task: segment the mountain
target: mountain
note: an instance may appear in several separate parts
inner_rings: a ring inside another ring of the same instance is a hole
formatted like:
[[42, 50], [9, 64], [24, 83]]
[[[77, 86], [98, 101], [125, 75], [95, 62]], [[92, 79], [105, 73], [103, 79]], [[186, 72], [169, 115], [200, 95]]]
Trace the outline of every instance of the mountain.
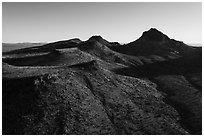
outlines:
[[133, 61], [134, 59], [134, 57], [119, 53], [112, 50], [108, 47], [115, 46], [116, 43], [111, 42], [113, 43], [107, 41], [100, 36], [92, 36], [91, 38], [86, 41], [79, 44], [78, 47], [80, 50], [88, 53], [93, 56], [97, 57], [107, 62], [115, 64], [121, 64], [126, 66], [135, 65], [137, 63], [139, 64], [140, 62]]
[[19, 49], [28, 47], [41, 46], [47, 44], [45, 43], [2, 43], [2, 52], [4, 53], [5, 52], [9, 52], [10, 51]]
[[195, 47], [189, 46], [181, 42], [170, 38], [166, 35], [154, 28], [145, 31], [139, 39], [124, 45], [114, 42], [110, 42], [99, 36], [93, 36], [86, 41], [82, 41], [78, 38], [50, 43], [44, 45], [19, 49], [3, 53], [2, 58], [2, 132], [4, 135], [10, 134], [40, 134], [51, 135], [56, 134], [60, 135], [65, 134], [96, 135], [105, 134], [114, 135], [118, 134], [153, 135], [166, 135], [202, 134], [202, 47]]
[[75, 38], [73, 39], [61, 41], [45, 44], [40, 46], [36, 46], [25, 48], [14, 50], [7, 52], [3, 53], [3, 55], [16, 54], [25, 54], [23, 53], [28, 54], [33, 53], [46, 52], [51, 51], [55, 49], [60, 49], [69, 48], [76, 47], [77, 44], [81, 42], [81, 40], [77, 38]]
[[[85, 62], [89, 61], [93, 59], [99, 60], [102, 64], [106, 63], [109, 67], [107, 68], [112, 68], [115, 66], [126, 66], [138, 64], [142, 63], [134, 59], [135, 58], [124, 54], [118, 53], [110, 49], [109, 46], [114, 45], [116, 44], [107, 41], [100, 36], [92, 36], [91, 38], [86, 41], [83, 41], [83, 42], [78, 39], [73, 39], [65, 41], [60, 41], [52, 43], [37, 47], [33, 47], [16, 50], [11, 51], [3, 54], [4, 59], [3, 60], [8, 63], [13, 65], [20, 66], [38, 66], [57, 65], [64, 64], [71, 65], [73, 61], [76, 63], [75, 59], [76, 60], [82, 60]], [[111, 67], [110, 65], [115, 65]]]
[[162, 93], [158, 91], [144, 81], [139, 79], [116, 75], [111, 72], [99, 67], [96, 61], [79, 64], [68, 67], [48, 69], [44, 68], [27, 68], [25, 72], [25, 67], [19, 68], [14, 68], [10, 67], [9, 69], [16, 69], [14, 75], [19, 75], [17, 79], [12, 73], [5, 73], [8, 69], [3, 67], [3, 90], [3, 134], [188, 134], [178, 123], [179, 115], [175, 109], [162, 101], [163, 99]]
[[180, 41], [177, 41], [173, 39], [171, 39], [166, 35], [154, 28], [152, 28], [149, 30], [144, 32], [140, 38], [135, 41], [131, 42], [127, 44], [114, 47], [112, 47], [112, 49], [118, 52], [130, 55], [139, 56], [144, 56], [157, 55], [161, 56], [165, 58], [176, 58], [180, 56], [182, 56], [195, 49], [194, 48], [187, 45]]

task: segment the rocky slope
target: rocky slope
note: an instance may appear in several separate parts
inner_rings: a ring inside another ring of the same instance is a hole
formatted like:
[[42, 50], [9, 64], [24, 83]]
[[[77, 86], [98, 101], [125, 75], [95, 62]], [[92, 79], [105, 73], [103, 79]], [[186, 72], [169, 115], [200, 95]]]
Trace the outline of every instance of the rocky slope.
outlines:
[[144, 134], [149, 135], [154, 134], [158, 135], [181, 134], [202, 134], [202, 65], [202, 49], [189, 46], [181, 42], [171, 39], [166, 35], [155, 29], [151, 29], [143, 33], [139, 39], [126, 45], [121, 45], [115, 42], [109, 42], [99, 36], [94, 36], [86, 41], [81, 41], [78, 39], [74, 39], [47, 44], [42, 46], [26, 48], [3, 53], [2, 76], [2, 130], [3, 134], [96, 134]]
[[[43, 73], [38, 70], [32, 70], [20, 74], [18, 78], [10, 78], [8, 73], [4, 74], [3, 81], [3, 134], [189, 134], [180, 125], [178, 122], [180, 117], [177, 111], [172, 107], [164, 103], [163, 100], [164, 96], [152, 86], [140, 79], [117, 75], [100, 67], [95, 60], [90, 62], [84, 63], [58, 69], [55, 68], [50, 72]], [[19, 68], [17, 72], [24, 68]]]

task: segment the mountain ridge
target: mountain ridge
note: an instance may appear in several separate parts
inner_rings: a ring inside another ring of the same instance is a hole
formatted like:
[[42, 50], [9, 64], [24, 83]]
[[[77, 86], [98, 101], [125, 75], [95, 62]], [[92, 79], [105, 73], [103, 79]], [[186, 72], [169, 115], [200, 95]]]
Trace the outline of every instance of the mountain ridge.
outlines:
[[[143, 32], [142, 34], [143, 35], [139, 37], [139, 38], [132, 42], [128, 42], [130, 43], [124, 45], [127, 45], [133, 43], [137, 41], [143, 41], [147, 39], [148, 40], [150, 38], [152, 38], [152, 36], [156, 36], [157, 37], [154, 38], [158, 38], [157, 36], [162, 37], [164, 37], [164, 39], [166, 39], [170, 40], [169, 36], [168, 38], [168, 36], [155, 28], [151, 28], [148, 30]], [[94, 35], [90, 37], [87, 41], [96, 41], [103, 42], [107, 44], [110, 43], [114, 45], [114, 44], [117, 45], [122, 45], [117, 42], [109, 42], [102, 37], [103, 36], [98, 35]], [[78, 38], [71, 38], [73, 39], [59, 41], [55, 42], [52, 42], [44, 45], [62, 44], [66, 44], [67, 41], [68, 43], [71, 42], [78, 43], [83, 42]], [[157, 39], [155, 42], [158, 42], [163, 39]], [[178, 41], [179, 42], [183, 43], [184, 42]], [[55, 48], [59, 48], [61, 47], [57, 47]], [[176, 40], [172, 39], [171, 40], [174, 40], [174, 41]], [[152, 40], [154, 40], [153, 38]], [[111, 46], [110, 44], [109, 46]]]
[[68, 40], [53, 42], [45, 45], [16, 50], [8, 52], [2, 54], [2, 134], [8, 134], [87, 134], [91, 135], [108, 134], [120, 135], [135, 134], [133, 135], [152, 134], [157, 135], [202, 134], [202, 47], [197, 48], [186, 45], [182, 42], [171, 39], [166, 35], [153, 28], [142, 34], [140, 38], [134, 41], [124, 45], [114, 42], [110, 42], [99, 36], [93, 36], [84, 42], [77, 38]]

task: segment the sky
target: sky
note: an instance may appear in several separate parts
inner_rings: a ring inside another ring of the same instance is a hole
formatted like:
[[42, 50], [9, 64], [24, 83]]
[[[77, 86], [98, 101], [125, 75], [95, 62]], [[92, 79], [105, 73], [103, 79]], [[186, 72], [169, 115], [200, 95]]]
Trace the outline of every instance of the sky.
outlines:
[[189, 2], [160, 3], [156, 2], [147, 2], [143, 3], [139, 2], [127, 3], [123, 2], [111, 3], [92, 3], [88, 2], [84, 3], [80, 2], [76, 3], [66, 2], [62, 3], [54, 2], [56, 3], [29, 2], [25, 3], [21, 2], [3, 2], [2, 7], [2, 41], [5, 43], [28, 42], [52, 42], [61, 40], [65, 40], [73, 38], [80, 38], [81, 40], [85, 40], [94, 35], [100, 35], [105, 39], [112, 42], [115, 41], [122, 43], [126, 43], [131, 42], [139, 38], [143, 32], [148, 30], [151, 28], [156, 28], [171, 38], [188, 43], [202, 43], [202, 3], [200, 2], [195, 3]]

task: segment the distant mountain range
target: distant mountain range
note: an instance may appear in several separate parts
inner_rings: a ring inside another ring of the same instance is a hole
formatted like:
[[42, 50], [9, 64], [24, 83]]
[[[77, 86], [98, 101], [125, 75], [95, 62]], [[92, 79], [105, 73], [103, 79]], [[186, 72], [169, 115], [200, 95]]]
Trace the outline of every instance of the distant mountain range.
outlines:
[[154, 28], [149, 30], [144, 32], [140, 38], [132, 42], [123, 45], [117, 42], [110, 42], [104, 39], [100, 36], [93, 36], [86, 41], [82, 41], [78, 38], [50, 43], [43, 43], [24, 48], [12, 50], [2, 53], [3, 62], [2, 66], [3, 88], [3, 113], [3, 134], [144, 134], [148, 135], [153, 134], [202, 134], [202, 47], [198, 47], [190, 46], [182, 42], [170, 38], [166, 35]]
[[25, 42], [27, 43], [2, 43], [2, 52], [7, 52], [13, 50], [24, 48], [35, 46], [40, 46], [45, 44], [47, 43], [29, 43]]

